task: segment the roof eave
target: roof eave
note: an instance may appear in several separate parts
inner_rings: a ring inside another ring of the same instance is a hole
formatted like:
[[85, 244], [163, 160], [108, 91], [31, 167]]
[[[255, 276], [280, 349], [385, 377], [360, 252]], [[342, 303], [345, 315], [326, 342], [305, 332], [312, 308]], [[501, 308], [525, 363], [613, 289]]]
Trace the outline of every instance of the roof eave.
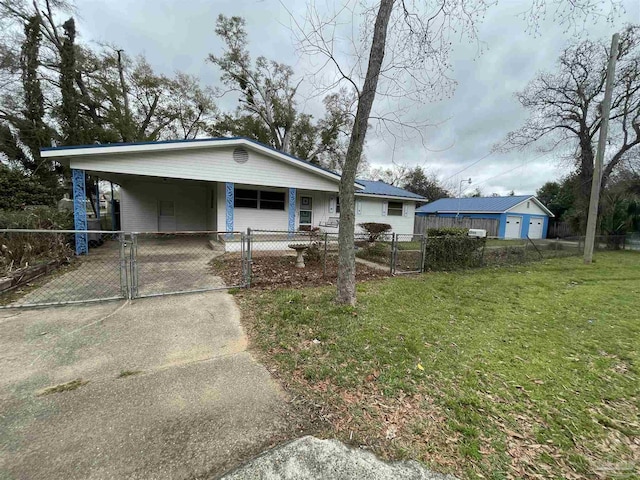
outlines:
[[[238, 146], [244, 146], [258, 151], [268, 156], [277, 158], [297, 167], [331, 179], [340, 182], [341, 176], [336, 173], [329, 171], [302, 160], [278, 151], [246, 138], [239, 137], [226, 139], [202, 139], [190, 142], [182, 141], [121, 144], [69, 147], [46, 148], [41, 150], [41, 156], [45, 158], [56, 158], [66, 163], [71, 161], [72, 157], [105, 155], [110, 154], [142, 153], [164, 151], [171, 151], [213, 147]], [[354, 187], [364, 190], [364, 185], [355, 182]]]
[[402, 200], [409, 201], [422, 202], [427, 200], [424, 197], [418, 198], [403, 196], [390, 195], [370, 193], [356, 192], [357, 196], [367, 197], [380, 198], [384, 198]]

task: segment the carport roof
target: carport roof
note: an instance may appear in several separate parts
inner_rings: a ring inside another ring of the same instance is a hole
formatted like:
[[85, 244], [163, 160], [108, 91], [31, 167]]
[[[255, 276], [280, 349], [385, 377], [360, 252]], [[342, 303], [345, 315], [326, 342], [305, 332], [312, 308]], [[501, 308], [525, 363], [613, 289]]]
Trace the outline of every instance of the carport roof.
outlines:
[[[270, 146], [246, 137], [214, 137], [212, 138], [184, 139], [138, 142], [126, 142], [103, 144], [92, 144], [41, 148], [42, 157], [52, 157], [63, 158], [111, 153], [120, 153], [174, 150], [213, 146], [246, 146], [290, 162], [296, 163], [303, 168], [337, 180], [342, 176], [338, 173], [321, 166], [295, 156], [278, 150]], [[361, 190], [364, 186], [357, 182], [355, 186]]]
[[443, 198], [427, 204], [416, 210], [417, 214], [424, 213], [430, 214], [445, 213], [503, 213], [520, 204], [528, 200], [532, 200], [550, 216], [554, 216], [534, 195], [521, 195], [519, 196], [485, 197], [455, 198]]

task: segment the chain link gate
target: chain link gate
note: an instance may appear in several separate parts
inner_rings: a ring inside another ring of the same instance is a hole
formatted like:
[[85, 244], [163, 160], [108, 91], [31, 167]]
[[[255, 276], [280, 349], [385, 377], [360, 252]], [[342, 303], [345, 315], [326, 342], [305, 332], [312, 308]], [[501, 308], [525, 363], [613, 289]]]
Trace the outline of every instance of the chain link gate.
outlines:
[[[250, 273], [246, 235], [242, 232], [191, 231], [187, 232], [159, 232], [145, 233], [135, 232], [131, 234], [129, 258], [130, 276], [130, 298], [139, 298], [188, 293], [194, 293], [246, 287], [249, 282]], [[228, 286], [220, 276], [216, 275], [215, 260], [224, 256], [229, 252], [230, 257], [238, 254], [236, 267], [241, 274], [238, 283]]]
[[426, 239], [425, 235], [419, 234], [399, 234], [393, 233], [391, 241], [390, 268], [390, 275], [417, 273], [422, 273], [424, 270], [426, 246]]
[[[243, 232], [194, 232], [132, 233], [105, 231], [47, 230], [0, 230], [0, 268], [0, 308], [32, 307], [83, 303], [107, 300], [130, 299], [185, 293], [213, 291], [249, 286], [251, 274], [250, 243]], [[232, 285], [226, 284], [216, 272], [215, 260], [222, 257], [238, 275]], [[86, 254], [76, 255], [74, 250], [79, 237], [89, 247]]]

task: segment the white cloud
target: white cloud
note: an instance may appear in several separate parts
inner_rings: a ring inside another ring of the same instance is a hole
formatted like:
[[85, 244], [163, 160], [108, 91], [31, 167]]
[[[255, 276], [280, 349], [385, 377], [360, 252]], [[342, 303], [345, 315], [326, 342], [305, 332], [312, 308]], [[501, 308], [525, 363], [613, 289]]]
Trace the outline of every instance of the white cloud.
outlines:
[[[490, 10], [480, 29], [480, 37], [487, 50], [478, 58], [475, 45], [461, 43], [455, 47], [452, 57], [453, 73], [458, 85], [454, 97], [422, 105], [416, 112], [419, 117], [438, 122], [449, 119], [445, 124], [426, 130], [426, 150], [419, 139], [395, 142], [395, 153], [392, 139], [369, 135], [366, 152], [369, 163], [388, 166], [394, 156], [396, 161], [424, 165], [447, 178], [484, 155], [512, 129], [517, 128], [527, 116], [512, 96], [541, 70], [553, 70], [556, 59], [570, 39], [560, 26], [548, 20], [542, 23], [539, 36], [533, 37], [525, 32], [526, 24], [515, 16], [531, 4], [530, 0], [500, 2]], [[131, 55], [144, 53], [157, 71], [169, 74], [178, 69], [200, 76], [205, 84], [219, 84], [219, 72], [205, 60], [209, 52], [221, 52], [222, 44], [214, 34], [215, 22], [219, 13], [246, 17], [252, 56], [262, 55], [292, 65], [301, 77], [310, 64], [309, 59], [299, 58], [289, 27], [290, 20], [286, 9], [276, 0], [229, 1], [191, 0], [187, 2], [175, 0], [77, 0], [80, 33], [85, 40], [117, 44]], [[531, 193], [543, 183], [567, 172], [566, 164], [558, 161], [556, 155], [538, 158], [539, 152], [493, 154], [463, 173], [465, 177], [471, 176], [485, 193], [506, 193], [513, 189], [518, 193]], [[588, 36], [605, 39], [627, 22], [640, 22], [640, 1], [625, 0], [626, 13], [612, 25], [603, 21], [589, 26]], [[303, 102], [304, 109], [319, 115], [319, 98]], [[304, 14], [305, 2], [290, 2], [295, 15]], [[231, 109], [236, 101], [230, 97], [222, 105]]]

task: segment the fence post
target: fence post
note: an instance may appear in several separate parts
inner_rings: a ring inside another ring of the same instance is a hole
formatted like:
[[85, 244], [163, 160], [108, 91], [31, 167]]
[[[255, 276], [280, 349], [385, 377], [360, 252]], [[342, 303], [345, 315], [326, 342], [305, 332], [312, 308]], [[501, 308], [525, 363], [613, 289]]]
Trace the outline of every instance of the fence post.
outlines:
[[132, 299], [137, 298], [138, 292], [138, 285], [137, 262], [137, 233], [131, 233], [130, 258], [130, 285], [129, 298]]
[[246, 250], [246, 271], [245, 276], [246, 274], [245, 280], [246, 288], [250, 288], [251, 284], [252, 276], [252, 235], [251, 228], [247, 228], [246, 243], [247, 241]]
[[327, 277], [326, 276], [327, 259], [328, 241], [328, 233], [324, 231], [324, 248], [323, 269], [323, 278]]
[[394, 275], [395, 271], [396, 250], [397, 246], [397, 242], [396, 233], [392, 233], [392, 241], [390, 257], [390, 275]]
[[425, 271], [426, 251], [426, 237], [425, 235], [421, 235], [421, 256], [420, 269], [420, 273], [422, 273]]
[[131, 298], [128, 276], [127, 272], [128, 268], [126, 254], [126, 235], [123, 231], [118, 234], [118, 238], [120, 246], [120, 271], [121, 293], [123, 297], [128, 299]]

